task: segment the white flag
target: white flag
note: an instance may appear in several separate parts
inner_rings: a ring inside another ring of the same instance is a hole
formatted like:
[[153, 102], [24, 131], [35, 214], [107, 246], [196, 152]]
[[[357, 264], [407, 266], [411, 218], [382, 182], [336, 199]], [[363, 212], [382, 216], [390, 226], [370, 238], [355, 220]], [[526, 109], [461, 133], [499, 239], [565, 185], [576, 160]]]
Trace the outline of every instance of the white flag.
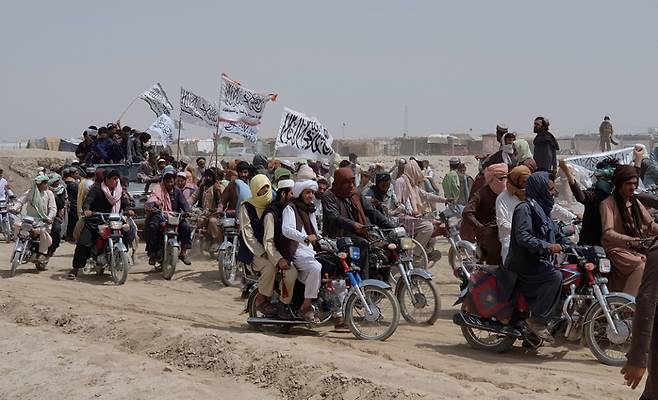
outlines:
[[180, 107], [181, 105], [181, 118], [187, 122], [203, 127], [216, 128], [218, 124], [218, 118], [219, 112], [215, 105], [203, 98], [181, 87]]
[[332, 147], [333, 138], [329, 133], [315, 117], [309, 117], [302, 113], [286, 108], [284, 109], [275, 145], [275, 149], [283, 149], [296, 155], [311, 157], [316, 159], [321, 158], [328, 158], [334, 154]]
[[257, 140], [258, 129], [268, 101], [276, 101], [277, 94], [261, 94], [245, 88], [239, 83], [222, 74], [221, 86], [220, 118], [221, 127], [225, 132], [238, 134], [253, 142]]
[[171, 111], [173, 111], [173, 106], [169, 101], [160, 83], [156, 83], [150, 88], [141, 94], [138, 98], [145, 100], [149, 105], [153, 112], [158, 116], [163, 114], [170, 115]]
[[146, 131], [150, 133], [159, 135], [163, 146], [167, 146], [171, 145], [174, 141], [174, 135], [175, 125], [173, 120], [166, 114], [161, 114], [155, 121]]

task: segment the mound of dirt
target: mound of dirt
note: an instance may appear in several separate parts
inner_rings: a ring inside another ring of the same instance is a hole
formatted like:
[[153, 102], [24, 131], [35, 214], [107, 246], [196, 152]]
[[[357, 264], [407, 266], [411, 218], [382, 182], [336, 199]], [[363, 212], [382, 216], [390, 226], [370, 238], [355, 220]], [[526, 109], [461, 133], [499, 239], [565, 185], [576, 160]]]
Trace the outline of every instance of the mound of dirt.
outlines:
[[0, 151], [0, 169], [4, 169], [4, 176], [10, 183], [17, 195], [28, 189], [31, 181], [37, 173], [37, 169], [41, 167], [54, 170], [61, 169], [64, 165], [68, 164], [75, 159], [74, 153], [53, 151], [36, 149], [22, 149], [20, 150], [4, 150]]

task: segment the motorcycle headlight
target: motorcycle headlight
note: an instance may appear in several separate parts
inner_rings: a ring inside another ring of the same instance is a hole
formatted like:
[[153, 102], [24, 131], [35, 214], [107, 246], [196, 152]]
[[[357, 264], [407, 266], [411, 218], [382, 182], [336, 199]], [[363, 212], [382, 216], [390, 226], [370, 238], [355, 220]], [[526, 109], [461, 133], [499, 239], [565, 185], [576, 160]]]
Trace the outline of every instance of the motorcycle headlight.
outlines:
[[349, 248], [350, 258], [354, 261], [358, 261], [360, 258], [360, 248], [355, 246], [353, 246]]
[[395, 227], [392, 232], [392, 236], [396, 238], [401, 238], [405, 236], [406, 234], [404, 227]]
[[235, 218], [224, 218], [222, 221], [222, 225], [224, 228], [228, 228], [236, 226], [235, 225]]
[[611, 264], [609, 259], [600, 259], [599, 262], [599, 271], [602, 273], [610, 273], [611, 269]]
[[451, 227], [456, 227], [459, 225], [460, 221], [459, 217], [455, 216], [448, 218], [448, 226]]
[[98, 230], [99, 234], [103, 234], [105, 230], [108, 226], [107, 224], [102, 224], [98, 226]]
[[409, 250], [413, 249], [414, 245], [413, 239], [409, 237], [405, 237], [400, 240], [400, 245], [401, 249], [405, 250]]
[[122, 229], [123, 225], [123, 222], [121, 221], [110, 221], [109, 225], [111, 230], [118, 230]]
[[30, 230], [29, 229], [27, 230], [21, 229], [19, 232], [19, 237], [22, 239], [29, 239], [31, 236]]

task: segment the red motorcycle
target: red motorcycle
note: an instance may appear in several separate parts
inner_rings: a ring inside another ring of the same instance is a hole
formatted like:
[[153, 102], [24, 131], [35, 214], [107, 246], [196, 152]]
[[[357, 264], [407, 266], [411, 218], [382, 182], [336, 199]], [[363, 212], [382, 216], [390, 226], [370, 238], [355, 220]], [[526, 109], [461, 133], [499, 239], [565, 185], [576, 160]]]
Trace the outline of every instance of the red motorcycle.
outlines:
[[[578, 246], [564, 250], [568, 260], [557, 267], [562, 272], [563, 282], [560, 305], [561, 316], [549, 324], [548, 329], [554, 337], [576, 342], [583, 341], [598, 360], [606, 365], [623, 366], [626, 360], [626, 354], [630, 346], [633, 316], [635, 311], [635, 298], [625, 293], [609, 293], [607, 286], [608, 280], [602, 275], [610, 272], [611, 264], [601, 246]], [[498, 301], [495, 271], [498, 267], [473, 263], [465, 268], [474, 272], [468, 274], [457, 270], [462, 280], [462, 291], [456, 304], [463, 303], [461, 311], [454, 315], [453, 322], [460, 326], [466, 341], [474, 348], [497, 352], [504, 352], [510, 349], [516, 340], [522, 339], [525, 345], [539, 347], [543, 342], [526, 326], [525, 321], [529, 316], [528, 306], [522, 295], [517, 294], [515, 303]]]

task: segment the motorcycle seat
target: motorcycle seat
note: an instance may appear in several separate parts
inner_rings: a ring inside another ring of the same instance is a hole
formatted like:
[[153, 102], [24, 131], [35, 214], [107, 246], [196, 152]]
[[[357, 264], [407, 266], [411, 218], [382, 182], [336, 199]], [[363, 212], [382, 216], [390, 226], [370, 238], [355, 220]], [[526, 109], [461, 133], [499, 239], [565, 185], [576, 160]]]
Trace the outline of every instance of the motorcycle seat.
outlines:
[[499, 267], [498, 265], [494, 265], [482, 264], [483, 265], [478, 265], [477, 268], [481, 270], [490, 274], [495, 274]]

